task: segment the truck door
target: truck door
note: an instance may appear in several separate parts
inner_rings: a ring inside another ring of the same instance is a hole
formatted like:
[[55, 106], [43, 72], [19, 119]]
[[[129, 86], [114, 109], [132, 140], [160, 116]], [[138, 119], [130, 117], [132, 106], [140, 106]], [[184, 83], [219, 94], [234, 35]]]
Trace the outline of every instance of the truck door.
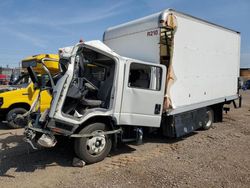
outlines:
[[163, 106], [164, 95], [165, 87], [165, 83], [166, 67], [162, 65], [146, 63], [131, 62], [127, 62], [125, 68], [124, 85], [120, 117], [120, 124], [125, 125], [133, 125], [155, 127], [159, 127], [161, 122], [161, 117]]

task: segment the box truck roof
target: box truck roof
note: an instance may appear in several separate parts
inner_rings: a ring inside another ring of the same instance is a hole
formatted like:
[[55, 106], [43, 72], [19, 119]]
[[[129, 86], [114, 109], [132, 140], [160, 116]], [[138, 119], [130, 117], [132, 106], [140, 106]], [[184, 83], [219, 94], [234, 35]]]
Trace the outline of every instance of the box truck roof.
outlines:
[[161, 27], [167, 22], [168, 16], [170, 14], [176, 15], [181, 17], [185, 17], [189, 19], [196, 20], [194, 21], [199, 22], [207, 24], [227, 31], [236, 33], [240, 33], [240, 32], [221, 26], [202, 19], [171, 9], [167, 9], [162, 11], [142, 18], [138, 19], [122, 24], [112, 27], [108, 28], [104, 33], [103, 37], [103, 41], [112, 39], [126, 35], [133, 34], [135, 33], [153, 29]]

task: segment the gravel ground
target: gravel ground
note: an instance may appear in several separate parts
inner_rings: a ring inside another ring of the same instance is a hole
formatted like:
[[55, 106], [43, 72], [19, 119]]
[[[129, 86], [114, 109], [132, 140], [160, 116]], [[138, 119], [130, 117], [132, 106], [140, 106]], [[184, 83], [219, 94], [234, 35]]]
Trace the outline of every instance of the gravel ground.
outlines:
[[143, 145], [138, 146], [131, 144], [122, 146], [118, 151], [114, 152], [102, 162], [80, 168], [71, 165], [74, 155], [70, 144], [49, 149], [32, 150], [31, 147], [22, 141], [22, 129], [14, 130], [8, 130], [4, 125], [0, 125], [0, 187], [109, 187], [250, 187], [250, 91], [243, 92], [243, 107], [240, 109], [232, 109], [229, 113], [224, 115], [224, 119], [223, 123], [216, 123], [213, 128], [207, 131], [198, 131], [184, 138], [176, 140], [172, 140], [161, 138], [151, 138], [146, 140]]

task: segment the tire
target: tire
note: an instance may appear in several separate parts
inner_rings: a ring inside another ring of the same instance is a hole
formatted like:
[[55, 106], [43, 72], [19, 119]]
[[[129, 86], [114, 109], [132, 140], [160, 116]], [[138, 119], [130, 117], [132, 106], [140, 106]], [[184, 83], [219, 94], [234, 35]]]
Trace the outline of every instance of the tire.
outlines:
[[211, 128], [213, 124], [214, 120], [214, 113], [212, 109], [213, 108], [208, 107], [206, 112], [205, 119], [204, 123], [202, 127], [203, 130], [207, 130]]
[[[103, 160], [109, 153], [111, 149], [112, 145], [112, 140], [110, 136], [108, 135], [105, 135], [101, 136], [96, 136], [88, 138], [76, 138], [74, 144], [74, 149], [77, 156], [81, 159], [88, 164], [90, 164], [98, 162]], [[79, 133], [80, 134], [89, 134], [97, 132], [107, 131], [108, 130], [106, 125], [102, 123], [93, 123], [83, 128]]]
[[27, 110], [23, 108], [15, 108], [11, 109], [7, 114], [6, 119], [7, 123], [8, 121], [7, 126], [14, 129], [21, 128], [22, 128], [26, 125], [17, 124], [15, 121], [15, 117], [18, 115], [16, 114], [23, 114], [27, 112]]

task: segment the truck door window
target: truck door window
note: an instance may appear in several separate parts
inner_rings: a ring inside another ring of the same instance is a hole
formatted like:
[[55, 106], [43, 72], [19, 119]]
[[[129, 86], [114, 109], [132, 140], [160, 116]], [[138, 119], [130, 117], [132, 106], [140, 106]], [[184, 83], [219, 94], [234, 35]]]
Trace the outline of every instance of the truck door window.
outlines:
[[129, 87], [136, 88], [144, 89], [155, 90], [159, 91], [161, 88], [162, 70], [160, 67], [136, 63], [131, 63], [130, 68], [128, 85]]

